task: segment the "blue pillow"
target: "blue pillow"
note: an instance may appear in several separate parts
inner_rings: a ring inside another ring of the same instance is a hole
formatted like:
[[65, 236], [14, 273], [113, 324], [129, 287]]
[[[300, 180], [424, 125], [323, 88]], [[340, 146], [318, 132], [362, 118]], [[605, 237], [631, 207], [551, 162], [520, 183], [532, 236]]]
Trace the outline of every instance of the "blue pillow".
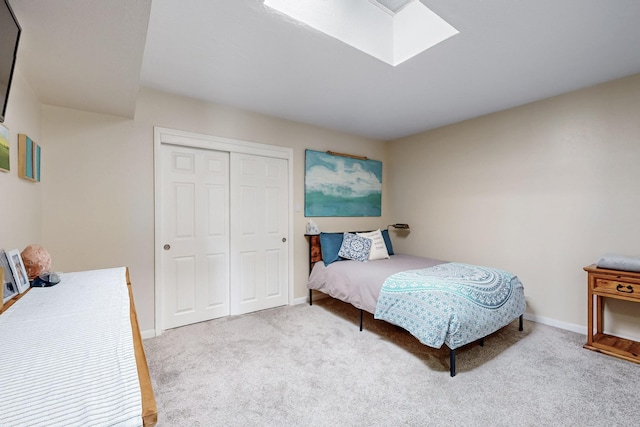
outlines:
[[333, 262], [341, 260], [338, 254], [343, 241], [343, 233], [330, 233], [320, 232], [320, 240], [322, 256], [325, 266], [327, 266]]
[[389, 255], [394, 255], [393, 249], [388, 229], [384, 229], [386, 230], [382, 230], [382, 235]]
[[342, 244], [338, 254], [341, 257], [358, 261], [368, 261], [372, 240], [368, 238], [359, 236], [345, 231]]

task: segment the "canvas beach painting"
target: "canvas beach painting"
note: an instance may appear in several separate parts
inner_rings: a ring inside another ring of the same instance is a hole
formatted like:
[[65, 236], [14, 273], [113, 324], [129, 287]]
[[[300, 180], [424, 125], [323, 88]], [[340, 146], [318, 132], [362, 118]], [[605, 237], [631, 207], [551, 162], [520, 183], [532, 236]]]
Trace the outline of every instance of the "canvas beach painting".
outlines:
[[9, 131], [4, 125], [0, 125], [0, 171], [10, 171], [9, 143]]
[[305, 150], [305, 217], [348, 217], [381, 216], [382, 176], [382, 161], [363, 159], [311, 150]]

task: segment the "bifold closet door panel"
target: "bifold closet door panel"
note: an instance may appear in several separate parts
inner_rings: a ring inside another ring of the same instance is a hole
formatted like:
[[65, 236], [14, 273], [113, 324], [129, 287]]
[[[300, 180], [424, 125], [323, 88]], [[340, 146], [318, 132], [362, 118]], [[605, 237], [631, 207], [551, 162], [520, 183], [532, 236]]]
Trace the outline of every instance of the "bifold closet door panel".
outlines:
[[230, 169], [231, 177], [231, 314], [240, 314], [288, 304], [288, 203], [288, 160], [237, 153], [231, 153]]
[[161, 205], [162, 260], [163, 324], [166, 329], [229, 315], [230, 311], [229, 298], [230, 281], [229, 276], [230, 251], [229, 232], [229, 153], [211, 150], [162, 144], [162, 194]]

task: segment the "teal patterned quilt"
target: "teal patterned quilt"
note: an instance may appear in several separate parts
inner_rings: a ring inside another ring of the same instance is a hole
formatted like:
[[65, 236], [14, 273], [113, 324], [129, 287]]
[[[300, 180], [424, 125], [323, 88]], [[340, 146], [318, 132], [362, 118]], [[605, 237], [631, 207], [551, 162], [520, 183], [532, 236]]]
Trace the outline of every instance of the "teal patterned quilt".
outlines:
[[452, 350], [492, 333], [505, 326], [524, 313], [526, 306], [523, 286], [517, 276], [503, 270], [459, 263], [445, 263], [433, 267], [396, 273], [388, 277], [384, 283], [379, 295], [374, 317], [404, 328], [426, 345], [437, 348], [445, 344]]

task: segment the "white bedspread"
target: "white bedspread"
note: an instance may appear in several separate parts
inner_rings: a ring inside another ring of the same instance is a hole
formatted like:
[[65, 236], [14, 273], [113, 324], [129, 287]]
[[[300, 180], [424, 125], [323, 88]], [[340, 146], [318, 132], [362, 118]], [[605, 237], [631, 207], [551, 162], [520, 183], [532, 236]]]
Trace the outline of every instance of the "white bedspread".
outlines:
[[142, 426], [141, 398], [131, 330], [128, 289], [126, 283], [125, 268], [108, 269], [63, 274], [61, 283], [49, 288], [34, 288], [0, 317], [0, 426]]

